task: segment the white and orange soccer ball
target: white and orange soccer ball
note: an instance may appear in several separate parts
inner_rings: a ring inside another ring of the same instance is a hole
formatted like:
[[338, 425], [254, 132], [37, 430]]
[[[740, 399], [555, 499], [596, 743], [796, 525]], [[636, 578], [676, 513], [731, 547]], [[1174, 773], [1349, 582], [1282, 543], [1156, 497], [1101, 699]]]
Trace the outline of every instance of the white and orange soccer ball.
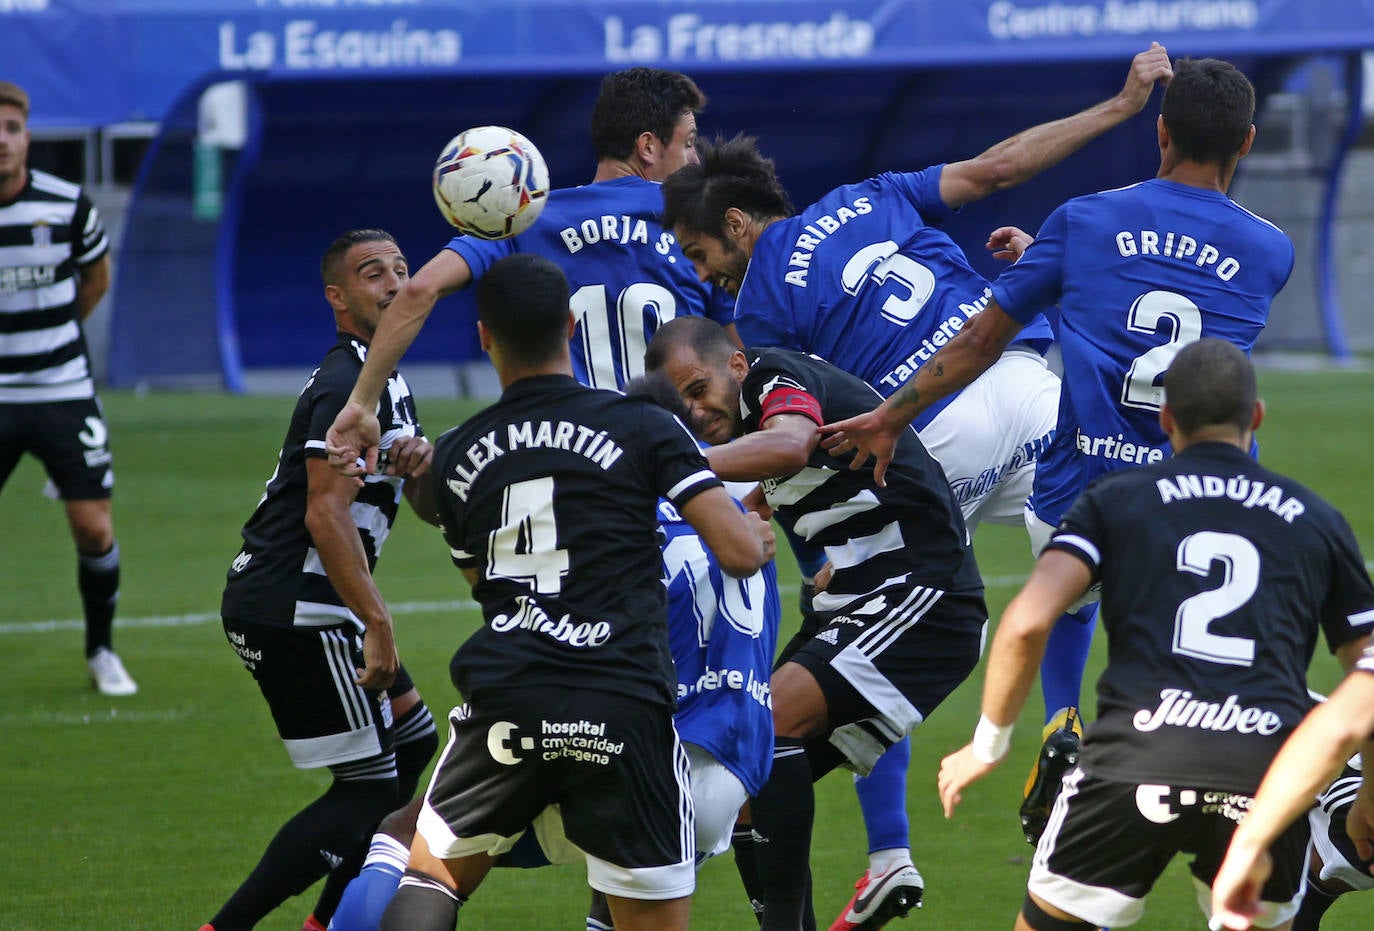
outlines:
[[547, 198], [549, 183], [547, 164], [538, 149], [522, 134], [506, 127], [480, 126], [463, 131], [444, 146], [433, 170], [433, 193], [440, 211], [447, 221], [462, 232], [487, 240], [502, 239], [519, 234], [529, 228], [541, 213]]

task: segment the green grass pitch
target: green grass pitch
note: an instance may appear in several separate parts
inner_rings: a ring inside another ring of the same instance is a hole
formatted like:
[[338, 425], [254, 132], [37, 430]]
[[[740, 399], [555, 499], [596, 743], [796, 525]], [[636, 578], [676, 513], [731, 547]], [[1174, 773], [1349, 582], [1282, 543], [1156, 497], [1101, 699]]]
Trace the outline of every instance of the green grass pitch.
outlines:
[[[116, 645], [142, 688], [132, 699], [103, 699], [89, 688], [82, 659], [74, 559], [59, 507], [40, 494], [44, 476], [32, 459], [20, 466], [0, 496], [0, 812], [0, 928], [6, 931], [192, 929], [207, 920], [248, 871], [279, 824], [322, 789], [325, 778], [291, 768], [253, 683], [225, 642], [216, 615], [223, 575], [238, 546], [237, 532], [269, 477], [293, 401], [289, 398], [110, 392], [105, 397], [118, 477], [115, 513], [124, 571]], [[964, 743], [977, 716], [981, 669], [916, 733], [908, 796], [915, 860], [927, 880], [927, 905], [898, 928], [961, 929], [1008, 928], [1023, 895], [1030, 850], [1018, 833], [1015, 812], [1039, 730], [1038, 696], [1023, 716], [1010, 762], [969, 792], [955, 821], [942, 820], [934, 787], [939, 758]], [[1374, 372], [1304, 373], [1266, 370], [1260, 376], [1270, 415], [1260, 434], [1264, 462], [1314, 487], [1343, 509], [1368, 553], [1374, 550], [1374, 503], [1368, 493], [1374, 438], [1368, 422]], [[452, 606], [471, 597], [434, 532], [406, 515], [388, 545], [378, 576], [383, 593], [397, 606], [398, 646], [438, 718], [457, 697], [447, 679], [447, 659], [477, 620], [474, 612]], [[587, 895], [580, 869], [495, 872], [462, 913], [461, 929], [579, 929]], [[866, 861], [862, 827], [848, 775], [836, 772], [820, 783], [813, 860], [817, 914], [824, 928], [848, 896]], [[693, 926], [705, 929], [746, 929], [754, 926], [728, 855], [705, 866], [693, 908]], [[1023, 532], [989, 526], [976, 541], [994, 621], [1030, 564]], [[1155, 890], [1139, 928], [1202, 928], [1186, 872], [1178, 862]], [[1351, 895], [1329, 914], [1326, 929], [1366, 928], [1371, 900]], [[473, 406], [421, 401], [422, 419], [433, 436], [457, 422]], [[297, 931], [314, 900], [314, 889], [262, 922], [265, 931]], [[1329, 689], [1339, 677], [1334, 661], [1320, 649], [1310, 677], [1315, 688]], [[782, 565], [787, 604], [784, 631], [794, 628], [795, 569]], [[1104, 657], [1100, 636], [1089, 673], [1094, 680]]]

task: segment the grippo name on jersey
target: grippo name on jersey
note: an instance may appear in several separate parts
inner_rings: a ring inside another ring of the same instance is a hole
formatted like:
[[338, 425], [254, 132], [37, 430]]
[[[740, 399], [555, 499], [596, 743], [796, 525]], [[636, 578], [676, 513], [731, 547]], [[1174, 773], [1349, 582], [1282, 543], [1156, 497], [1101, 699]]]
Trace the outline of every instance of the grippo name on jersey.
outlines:
[[1160, 701], [1155, 709], [1140, 709], [1133, 717], [1133, 726], [1140, 732], [1152, 732], [1163, 726], [1180, 727], [1221, 732], [1232, 731], [1244, 734], [1254, 733], [1266, 736], [1276, 734], [1284, 723], [1278, 714], [1270, 710], [1240, 705], [1236, 695], [1229, 695], [1220, 703], [1195, 699], [1190, 691], [1174, 688], [1167, 688], [1160, 691]]
[[[621, 245], [632, 243], [646, 245], [650, 244], [650, 233], [647, 221], [622, 214], [586, 218], [577, 225], [565, 227], [559, 234], [570, 254], [575, 254], [586, 246], [601, 243]], [[671, 232], [661, 231], [654, 243], [655, 251], [662, 255], [668, 255], [675, 240]]]
[[1266, 508], [1290, 524], [1305, 512], [1305, 505], [1299, 500], [1286, 494], [1282, 488], [1243, 476], [1231, 476], [1224, 479], [1213, 475], [1178, 474], [1172, 478], [1157, 479], [1156, 484], [1162, 503], [1195, 498], [1227, 498], [1242, 504], [1247, 509]]
[[1140, 230], [1138, 236], [1131, 231], [1122, 231], [1116, 234], [1116, 246], [1121, 256], [1128, 258], [1136, 256], [1163, 256], [1182, 261], [1190, 261], [1198, 268], [1208, 267], [1223, 281], [1230, 281], [1241, 268], [1239, 261], [1231, 256], [1222, 257], [1218, 249], [1209, 243], [1202, 243], [1200, 250], [1198, 240], [1186, 234], [1167, 231], [1162, 235], [1156, 230]]

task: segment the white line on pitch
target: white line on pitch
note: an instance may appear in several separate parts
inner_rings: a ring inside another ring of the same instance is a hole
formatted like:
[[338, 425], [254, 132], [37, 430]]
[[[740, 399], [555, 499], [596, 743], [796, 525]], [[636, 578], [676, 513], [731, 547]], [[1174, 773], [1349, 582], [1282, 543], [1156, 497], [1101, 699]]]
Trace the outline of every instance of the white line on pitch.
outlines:
[[[141, 628], [191, 626], [219, 621], [219, 613], [200, 612], [177, 615], [133, 617], [116, 617], [116, 626], [120, 628]], [[0, 635], [18, 633], [41, 633], [71, 630], [84, 630], [84, 622], [79, 619], [0, 623]], [[405, 602], [391, 605], [392, 614], [404, 614], [453, 610], [476, 610], [479, 606], [471, 600]], [[1022, 573], [987, 577], [983, 580], [986, 588], [1002, 588], [1018, 586], [1028, 577]], [[1374, 559], [1365, 562], [1365, 571], [1374, 571]]]
[[[117, 629], [195, 626], [219, 621], [220, 615], [216, 612], [198, 612], [176, 615], [131, 617], [117, 616], [115, 622]], [[84, 630], [84, 622], [80, 619], [63, 619], [0, 623], [0, 634], [39, 633], [75, 630]], [[392, 614], [404, 614], [458, 610], [476, 610], [479, 606], [471, 600], [405, 602], [391, 605]], [[984, 585], [988, 587], [1004, 587], [1018, 585], [1025, 580], [1025, 575], [1007, 575], [987, 578]]]
[[[115, 626], [120, 629], [190, 626], [216, 622], [221, 618], [218, 612], [199, 612], [177, 615], [132, 617], [116, 617]], [[80, 619], [64, 619], [27, 622], [16, 622], [0, 623], [0, 634], [23, 633], [41, 633], [70, 630], [84, 630], [84, 622]], [[407, 602], [391, 605], [392, 614], [404, 614], [435, 611], [478, 609], [478, 605], [470, 600]]]

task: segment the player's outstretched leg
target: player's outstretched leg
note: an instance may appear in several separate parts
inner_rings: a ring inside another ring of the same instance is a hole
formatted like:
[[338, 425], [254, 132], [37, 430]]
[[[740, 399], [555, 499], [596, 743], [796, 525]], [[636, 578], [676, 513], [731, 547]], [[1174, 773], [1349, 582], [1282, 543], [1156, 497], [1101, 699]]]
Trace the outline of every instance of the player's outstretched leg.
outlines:
[[893, 917], [904, 916], [914, 906], [919, 907], [924, 883], [912, 863], [909, 845], [909, 823], [905, 806], [907, 773], [910, 760], [910, 740], [908, 736], [887, 750], [878, 760], [869, 776], [855, 778], [855, 785], [864, 819], [869, 845], [869, 867], [855, 885], [856, 892], [831, 925], [830, 931], [879, 928]]
[[1031, 845], [1037, 844], [1059, 791], [1063, 775], [1077, 762], [1082, 735], [1082, 728], [1079, 703], [1082, 678], [1091, 644], [1098, 606], [1094, 603], [1061, 617], [1053, 629], [1040, 670], [1046, 719], [1042, 734], [1042, 744], [1027, 779], [1019, 817], [1024, 835]]

